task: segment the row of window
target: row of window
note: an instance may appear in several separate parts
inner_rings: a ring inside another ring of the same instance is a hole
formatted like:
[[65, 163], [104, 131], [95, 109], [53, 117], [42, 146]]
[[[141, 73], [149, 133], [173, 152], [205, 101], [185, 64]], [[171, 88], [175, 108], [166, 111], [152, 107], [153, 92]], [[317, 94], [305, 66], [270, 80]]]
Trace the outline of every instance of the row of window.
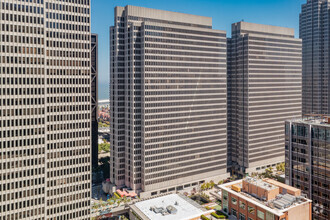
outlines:
[[[143, 180], [144, 184], [146, 185], [150, 185], [154, 184], [168, 181], [183, 178], [189, 176], [199, 175], [204, 173], [208, 173], [209, 172], [222, 170], [226, 169], [226, 165], [222, 166], [208, 167], [205, 169], [201, 169], [199, 165], [199, 168], [197, 169], [194, 170], [196, 171], [188, 172], [176, 175], [173, 175], [166, 177], [153, 180]], [[219, 165], [219, 162], [218, 163]], [[224, 172], [225, 174], [225, 171]]]
[[54, 13], [50, 12], [46, 12], [46, 18], [49, 19], [61, 20], [66, 21], [75, 22], [84, 23], [88, 23], [89, 25], [90, 19], [88, 15], [88, 17], [82, 16], [77, 16], [69, 14]]

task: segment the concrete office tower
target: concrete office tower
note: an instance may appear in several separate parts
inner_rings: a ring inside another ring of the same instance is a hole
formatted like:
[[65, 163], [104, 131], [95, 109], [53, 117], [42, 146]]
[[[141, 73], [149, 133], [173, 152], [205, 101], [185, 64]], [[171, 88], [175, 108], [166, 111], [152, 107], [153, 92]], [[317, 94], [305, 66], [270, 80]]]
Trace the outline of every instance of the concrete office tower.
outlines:
[[92, 149], [92, 166], [97, 168], [98, 164], [98, 111], [98, 35], [96, 34], [91, 34], [91, 122], [92, 132], [91, 136], [92, 144], [91, 143]]
[[302, 40], [303, 48], [302, 52], [303, 56], [303, 101], [302, 110], [303, 114], [330, 114], [330, 80], [329, 76], [330, 72], [330, 55], [329, 57], [330, 49], [330, 0], [307, 0], [307, 3], [302, 5], [302, 10], [300, 16], [300, 37]]
[[0, 26], [1, 30], [0, 43], [0, 140], [0, 219], [89, 219], [90, 214], [90, 178], [91, 174], [90, 129], [91, 120], [90, 81], [90, 1], [61, 1], [39, 0], [23, 1], [1, 0], [0, 5]]
[[127, 186], [137, 191], [143, 191], [142, 196], [153, 195], [195, 186], [203, 181], [218, 180], [227, 177], [226, 166], [226, 32], [212, 29], [212, 18], [152, 9], [130, 6], [115, 8], [115, 21], [114, 26], [110, 28], [110, 58], [111, 80], [110, 84], [111, 122], [111, 173], [111, 181], [119, 187]]
[[241, 175], [248, 173], [264, 170], [267, 166], [271, 166], [284, 161], [284, 136], [283, 129], [284, 121], [293, 117], [301, 117], [301, 40], [294, 38], [294, 30], [287, 28], [241, 22], [232, 24], [232, 38], [228, 40], [228, 116], [228, 148], [230, 152], [229, 164], [234, 172]]
[[285, 171], [286, 179], [286, 183], [302, 190], [313, 202], [313, 219], [324, 220], [328, 220], [330, 213], [330, 200], [329, 196], [330, 174], [330, 164], [329, 160], [330, 156], [330, 122], [329, 117], [310, 117], [308, 118], [289, 120], [285, 122], [285, 157], [286, 166]]

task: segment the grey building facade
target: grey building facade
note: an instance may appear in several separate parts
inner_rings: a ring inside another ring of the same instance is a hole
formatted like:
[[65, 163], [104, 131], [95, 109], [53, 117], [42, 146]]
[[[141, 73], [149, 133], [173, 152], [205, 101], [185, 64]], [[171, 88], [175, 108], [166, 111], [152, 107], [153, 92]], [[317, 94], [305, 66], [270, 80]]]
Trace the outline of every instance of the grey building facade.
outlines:
[[111, 148], [110, 173], [111, 181], [119, 187], [127, 186], [141, 193], [142, 196], [154, 195], [196, 186], [202, 182], [212, 180], [216, 181], [227, 177], [226, 157], [227, 153], [226, 146], [227, 135], [226, 130], [226, 32], [212, 29], [212, 18], [138, 7], [137, 6], [115, 7], [115, 21], [114, 26], [110, 28], [110, 64]]
[[294, 30], [292, 29], [274, 26], [255, 24], [244, 22], [239, 22], [232, 25], [232, 38], [228, 40], [228, 72], [227, 76], [228, 86], [228, 153], [228, 164], [231, 170], [234, 174], [241, 175], [248, 173], [261, 171], [268, 167], [284, 161], [284, 135], [283, 130], [284, 120], [301, 116], [301, 39], [294, 39]]
[[91, 143], [92, 159], [92, 166], [97, 168], [98, 164], [98, 35], [96, 34], [91, 34], [91, 122], [92, 132], [91, 137], [92, 145]]
[[90, 220], [91, 160], [90, 147], [91, 143], [90, 58], [90, 1], [75, 1], [71, 0], [63, 1], [39, 0], [27, 1], [0, 0], [0, 136], [0, 219], [85, 219]]
[[300, 17], [300, 38], [302, 39], [303, 49], [303, 106], [302, 110], [303, 114], [330, 114], [330, 80], [329, 76], [330, 72], [330, 59], [329, 55], [330, 51], [330, 0], [307, 0], [307, 3], [302, 5]]
[[330, 191], [330, 130], [329, 117], [323, 118], [324, 117], [309, 117], [309, 118], [289, 120], [285, 122], [285, 156], [286, 168], [285, 166], [286, 183], [302, 190], [313, 202], [312, 215], [313, 219], [324, 220], [328, 220], [330, 217], [330, 197], [329, 199]]

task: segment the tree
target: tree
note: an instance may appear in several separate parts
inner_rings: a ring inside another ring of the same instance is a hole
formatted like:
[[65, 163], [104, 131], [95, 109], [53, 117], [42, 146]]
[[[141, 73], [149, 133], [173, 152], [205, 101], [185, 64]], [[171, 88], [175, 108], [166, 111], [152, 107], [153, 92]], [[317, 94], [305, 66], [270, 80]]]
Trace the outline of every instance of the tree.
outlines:
[[98, 147], [98, 152], [105, 151], [106, 152], [110, 152], [110, 143], [101, 143], [103, 144], [99, 144]]
[[258, 173], [256, 172], [252, 172], [251, 175], [251, 177], [256, 178], [254, 177], [258, 177]]
[[271, 178], [273, 174], [273, 170], [272, 167], [268, 167], [270, 168], [266, 168], [265, 171], [264, 177], [265, 176], [267, 178]]
[[206, 183], [203, 183], [201, 186], [201, 190], [203, 191], [207, 189], [207, 187]]
[[285, 172], [285, 163], [281, 163], [277, 165], [276, 164], [276, 169], [279, 171]]

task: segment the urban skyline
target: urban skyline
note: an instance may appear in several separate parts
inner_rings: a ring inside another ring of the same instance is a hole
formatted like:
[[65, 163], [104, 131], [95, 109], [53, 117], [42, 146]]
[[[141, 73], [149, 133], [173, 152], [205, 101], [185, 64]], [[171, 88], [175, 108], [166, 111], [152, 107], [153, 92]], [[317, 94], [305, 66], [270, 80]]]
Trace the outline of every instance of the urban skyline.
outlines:
[[108, 84], [110, 79], [108, 74], [110, 65], [109, 60], [109, 27], [113, 25], [113, 17], [114, 15], [113, 8], [117, 6], [122, 6], [131, 5], [175, 12], [179, 12], [204, 16], [212, 17], [213, 21], [213, 29], [226, 30], [227, 37], [231, 37], [231, 24], [243, 20], [247, 22], [256, 23], [279, 26], [290, 28], [294, 28], [295, 32], [295, 37], [299, 37], [299, 14], [301, 10], [301, 5], [307, 0], [279, 0], [273, 1], [251, 0], [247, 1], [239, 0], [221, 0], [223, 1], [209, 0], [205, 1], [197, 0], [190, 1], [186, 0], [174, 1], [176, 0], [160, 1], [154, 1], [144, 0], [136, 1], [132, 0], [118, 1], [98, 0], [92, 2], [91, 8], [92, 12], [91, 16], [92, 28], [92, 33], [98, 33], [99, 37], [99, 44], [104, 45], [99, 50], [99, 99], [109, 99], [109, 91]]
[[[240, 6], [223, 20], [211, 16], [218, 6], [223, 10], [232, 3], [207, 0], [202, 6], [200, 1], [194, 0], [187, 11], [183, 0], [174, 7], [169, 3], [148, 4], [142, 0], [143, 7], [130, 5], [112, 7], [111, 20], [94, 26], [98, 27], [109, 25], [102, 32], [92, 31], [92, 0], [0, 0], [0, 216], [0, 220], [27, 219], [50, 220], [74, 219], [93, 220], [117, 216], [124, 219], [138, 220], [143, 219], [164, 220], [177, 213], [178, 220], [206, 220], [231, 216], [240, 220], [263, 219], [269, 220], [318, 219], [329, 219], [330, 135], [330, 97], [329, 59], [330, 41], [330, 0], [301, 0], [297, 16], [297, 2], [270, 1], [261, 5], [270, 7], [268, 14], [276, 12], [277, 6], [285, 4], [295, 8], [288, 23], [299, 21], [299, 30], [274, 24], [285, 18], [261, 19], [262, 10], [255, 14], [253, 23], [238, 18], [227, 31], [215, 28], [214, 23], [219, 24], [235, 17], [243, 6], [257, 10], [260, 0], [238, 1]], [[101, 85], [107, 82], [102, 73], [109, 62], [109, 102], [99, 99]], [[192, 205], [194, 211], [186, 214], [183, 207]], [[170, 199], [165, 203], [159, 203], [165, 196]], [[114, 3], [104, 2], [104, 7]], [[163, 10], [152, 5], [168, 8]], [[106, 35], [108, 43], [103, 44]], [[207, 7], [207, 16], [203, 16]]]

